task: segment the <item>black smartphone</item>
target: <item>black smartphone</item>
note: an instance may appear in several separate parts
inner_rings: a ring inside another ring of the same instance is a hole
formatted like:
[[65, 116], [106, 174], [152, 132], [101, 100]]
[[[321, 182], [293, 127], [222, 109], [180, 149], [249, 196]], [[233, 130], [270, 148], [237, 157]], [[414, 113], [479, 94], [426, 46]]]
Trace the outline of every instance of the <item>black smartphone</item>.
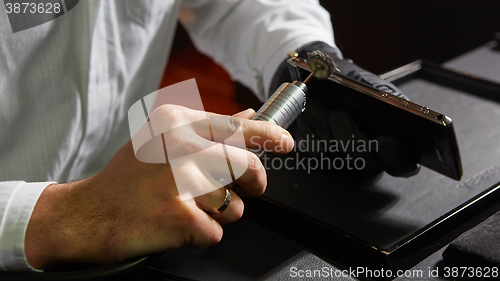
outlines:
[[[373, 139], [382, 134], [388, 134], [396, 138], [402, 146], [417, 163], [455, 180], [460, 180], [463, 174], [460, 154], [452, 119], [445, 115], [420, 105], [374, 88], [339, 73], [335, 72], [328, 79], [322, 80], [311, 79], [307, 84], [309, 93], [320, 99], [324, 104], [334, 109], [340, 108], [348, 112], [359, 128], [369, 139]], [[287, 61], [293, 80], [303, 81], [311, 72], [306, 62], [300, 58], [292, 58]]]

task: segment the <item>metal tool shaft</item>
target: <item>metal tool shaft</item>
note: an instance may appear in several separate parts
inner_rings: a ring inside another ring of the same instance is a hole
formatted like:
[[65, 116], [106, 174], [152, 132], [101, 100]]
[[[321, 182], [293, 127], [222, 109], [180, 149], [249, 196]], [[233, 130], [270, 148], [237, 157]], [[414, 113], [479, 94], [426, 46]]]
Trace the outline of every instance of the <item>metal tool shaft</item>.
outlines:
[[[285, 129], [286, 129], [293, 123], [300, 113], [304, 111], [306, 102], [307, 87], [303, 82], [295, 81], [292, 83], [283, 83], [273, 94], [254, 116], [252, 120], [258, 120], [271, 122]], [[248, 150], [253, 152], [260, 158], [265, 151], [263, 148], [256, 149], [249, 148]]]
[[[285, 129], [287, 129], [305, 109], [306, 97], [308, 90], [305, 83], [312, 77], [315, 76], [319, 79], [324, 79], [328, 78], [336, 67], [332, 59], [318, 50], [308, 54], [308, 58], [311, 62], [311, 73], [303, 82], [299, 81], [295, 81], [291, 83], [283, 83], [270, 97], [254, 116], [252, 120], [258, 120], [271, 122]], [[262, 146], [261, 148], [246, 148], [260, 157], [266, 152]], [[234, 182], [227, 185], [230, 189], [235, 184]], [[224, 178], [218, 181], [224, 183]]]

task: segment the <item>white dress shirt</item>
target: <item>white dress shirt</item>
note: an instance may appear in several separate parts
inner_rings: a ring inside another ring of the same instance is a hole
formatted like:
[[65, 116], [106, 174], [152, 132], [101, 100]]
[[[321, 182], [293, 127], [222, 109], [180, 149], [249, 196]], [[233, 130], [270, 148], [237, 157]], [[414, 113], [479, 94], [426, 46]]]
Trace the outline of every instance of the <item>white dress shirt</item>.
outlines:
[[126, 116], [131, 105], [139, 99], [157, 89], [168, 57], [179, 13], [182, 22], [197, 47], [223, 66], [235, 80], [242, 82], [256, 93], [261, 100], [265, 100], [270, 80], [287, 52], [313, 41], [323, 41], [335, 47], [329, 15], [316, 0], [128, 0], [90, 0], [78, 2], [75, 7], [62, 16], [33, 28], [13, 33], [6, 8], [0, 6], [0, 270], [34, 270], [27, 264], [24, 252], [24, 236], [32, 210], [44, 188], [52, 183], [78, 180], [89, 176], [102, 168], [116, 151], [129, 139]]

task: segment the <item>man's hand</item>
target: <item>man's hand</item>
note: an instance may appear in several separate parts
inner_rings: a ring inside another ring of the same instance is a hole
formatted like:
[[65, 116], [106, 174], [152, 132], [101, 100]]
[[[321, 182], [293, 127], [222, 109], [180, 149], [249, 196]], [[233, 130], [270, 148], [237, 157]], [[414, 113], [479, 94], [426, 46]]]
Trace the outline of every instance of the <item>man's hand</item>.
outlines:
[[[243, 148], [228, 147], [241, 158], [246, 157], [248, 166], [242, 176], [235, 180], [238, 185], [231, 193], [232, 199], [226, 210], [216, 214], [209, 212], [221, 206], [226, 192], [221, 188], [193, 199], [181, 201], [179, 197], [170, 163], [162, 164], [150, 164], [137, 161], [131, 142], [127, 142], [116, 154], [105, 168], [94, 176], [78, 182], [49, 185], [42, 194], [35, 207], [28, 225], [25, 240], [25, 252], [29, 265], [40, 269], [63, 263], [88, 263], [105, 264], [117, 262], [129, 258], [158, 252], [187, 245], [202, 248], [218, 243], [222, 237], [222, 224], [237, 221], [243, 214], [243, 202], [237, 194], [244, 196], [259, 196], [264, 192], [267, 182], [265, 170], [258, 157]], [[171, 105], [158, 107], [152, 114], [158, 114], [165, 120], [173, 123], [194, 124], [203, 117], [217, 121], [211, 123], [211, 131], [229, 131], [239, 125], [242, 129], [247, 146], [264, 145], [267, 150], [283, 153], [293, 149], [293, 140], [287, 131], [271, 123], [249, 120], [254, 114], [254, 110], [246, 110], [232, 117], [212, 114]], [[203, 161], [183, 170], [182, 176], [196, 188], [204, 188], [217, 180], [209, 161]], [[175, 151], [166, 151], [170, 153], [190, 153], [182, 150], [204, 145], [212, 139], [198, 132], [194, 125], [184, 130], [185, 136], [165, 134], [165, 138], [179, 141]], [[200, 149], [201, 153], [210, 153], [207, 149]], [[215, 156], [206, 154], [207, 159]]]

